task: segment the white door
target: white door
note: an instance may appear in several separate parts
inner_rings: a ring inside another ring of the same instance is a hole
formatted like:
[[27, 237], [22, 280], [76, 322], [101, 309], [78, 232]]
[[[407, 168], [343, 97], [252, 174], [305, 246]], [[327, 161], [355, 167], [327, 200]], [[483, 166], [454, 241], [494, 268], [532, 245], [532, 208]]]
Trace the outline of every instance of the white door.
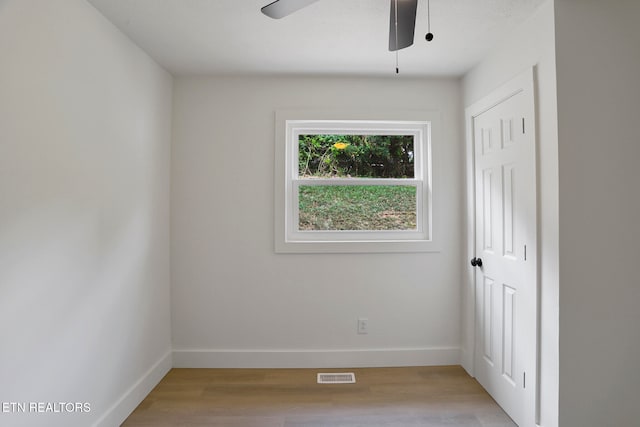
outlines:
[[519, 427], [535, 426], [536, 414], [537, 304], [536, 229], [536, 167], [534, 105], [532, 75], [528, 75], [509, 84], [510, 90], [500, 92], [502, 97], [493, 95], [494, 104], [472, 117], [475, 176], [475, 211], [476, 231], [475, 256], [471, 263], [475, 265], [475, 305], [476, 309], [475, 372], [476, 378]]

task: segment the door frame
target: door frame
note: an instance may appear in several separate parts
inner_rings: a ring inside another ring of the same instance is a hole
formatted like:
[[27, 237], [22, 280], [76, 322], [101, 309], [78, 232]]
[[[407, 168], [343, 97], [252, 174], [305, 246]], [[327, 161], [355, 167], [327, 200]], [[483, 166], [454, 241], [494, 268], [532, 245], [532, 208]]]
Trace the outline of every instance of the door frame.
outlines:
[[536, 248], [534, 269], [536, 276], [534, 280], [536, 288], [535, 317], [536, 330], [535, 345], [535, 358], [534, 393], [535, 397], [534, 408], [535, 425], [540, 425], [540, 329], [541, 324], [540, 297], [540, 252], [539, 157], [539, 150], [535, 82], [536, 70], [534, 66], [527, 69], [506, 83], [491, 92], [480, 100], [465, 108], [465, 133], [466, 209], [466, 248], [464, 262], [462, 302], [462, 330], [461, 363], [463, 367], [471, 376], [475, 378], [475, 367], [476, 335], [478, 329], [475, 305], [476, 294], [475, 289], [475, 271], [468, 261], [475, 256], [476, 238], [476, 211], [475, 164], [474, 119], [495, 106], [517, 94], [524, 91], [530, 91], [534, 103], [526, 114], [534, 119], [532, 128], [535, 150], [535, 162], [534, 169], [536, 186], [535, 205]]

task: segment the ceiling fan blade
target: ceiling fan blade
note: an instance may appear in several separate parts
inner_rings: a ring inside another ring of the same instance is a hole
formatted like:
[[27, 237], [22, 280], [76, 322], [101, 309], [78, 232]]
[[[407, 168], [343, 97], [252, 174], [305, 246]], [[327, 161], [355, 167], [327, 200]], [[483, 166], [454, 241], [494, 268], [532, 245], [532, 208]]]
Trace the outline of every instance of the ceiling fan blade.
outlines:
[[[417, 4], [418, 0], [391, 0], [390, 26], [389, 41], [389, 50], [394, 51], [402, 49], [412, 45], [414, 40], [415, 25], [417, 9]], [[396, 29], [396, 7], [397, 9], [397, 32]]]
[[275, 19], [279, 19], [284, 17], [315, 2], [319, 0], [277, 0], [261, 8], [262, 13], [270, 17]]

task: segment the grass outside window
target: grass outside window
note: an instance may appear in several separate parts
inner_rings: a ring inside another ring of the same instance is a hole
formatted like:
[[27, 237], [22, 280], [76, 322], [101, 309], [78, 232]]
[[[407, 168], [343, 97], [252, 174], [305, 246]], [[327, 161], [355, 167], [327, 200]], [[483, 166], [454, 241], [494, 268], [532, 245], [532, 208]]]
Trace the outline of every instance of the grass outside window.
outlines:
[[373, 230], [377, 231], [390, 230], [416, 230], [416, 187], [412, 186], [357, 185], [323, 186], [299, 186], [299, 230], [303, 231], [324, 230], [337, 230], [360, 231]]

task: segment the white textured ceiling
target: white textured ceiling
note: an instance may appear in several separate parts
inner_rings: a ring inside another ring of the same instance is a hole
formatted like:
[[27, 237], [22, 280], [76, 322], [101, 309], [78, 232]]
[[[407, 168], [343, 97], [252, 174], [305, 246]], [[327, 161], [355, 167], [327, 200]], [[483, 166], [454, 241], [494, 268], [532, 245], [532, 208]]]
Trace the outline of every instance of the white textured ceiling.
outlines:
[[[175, 75], [234, 74], [276, 74], [391, 75], [395, 73], [395, 53], [388, 52], [388, 41], [390, 0], [322, 0], [277, 21], [263, 15], [259, 9], [271, 0], [88, 0], [102, 13], [158, 62]], [[436, 38], [429, 43], [423, 38], [427, 30], [427, 0], [419, 0], [415, 44], [399, 52], [400, 73], [404, 76], [458, 76], [463, 74], [481, 59], [491, 47], [495, 45], [536, 9], [545, 0], [431, 0], [431, 29]]]

